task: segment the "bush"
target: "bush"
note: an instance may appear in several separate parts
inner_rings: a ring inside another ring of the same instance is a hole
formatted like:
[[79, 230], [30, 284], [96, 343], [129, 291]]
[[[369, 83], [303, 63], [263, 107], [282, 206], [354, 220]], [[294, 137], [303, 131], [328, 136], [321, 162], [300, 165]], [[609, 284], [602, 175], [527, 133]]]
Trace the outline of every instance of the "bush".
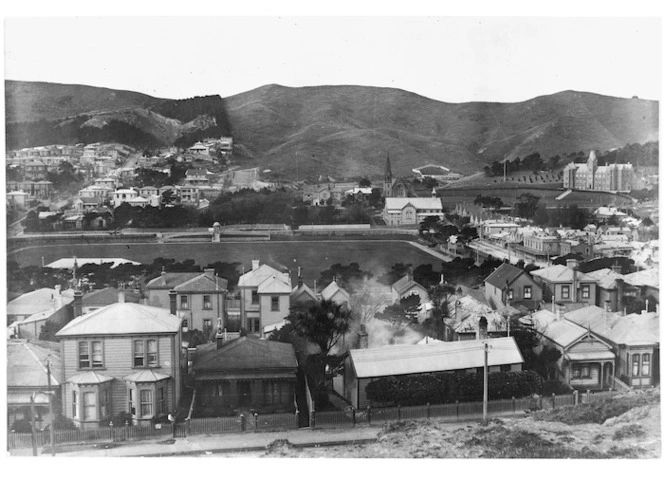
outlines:
[[573, 389], [568, 385], [558, 380], [548, 380], [543, 383], [541, 394], [547, 396], [554, 394], [559, 395], [572, 393]]
[[53, 426], [55, 430], [76, 430], [77, 428], [75, 423], [71, 419], [61, 415], [58, 415], [53, 422]]
[[133, 421], [131, 414], [125, 412], [121, 412], [110, 419], [104, 420], [100, 422], [100, 426], [109, 426], [109, 422], [112, 421], [114, 427], [121, 427], [126, 425], [124, 424], [132, 425]]
[[[408, 405], [415, 405], [449, 403], [457, 401], [481, 401], [483, 397], [483, 374], [471, 373], [430, 373], [397, 377], [386, 377], [370, 382], [366, 388], [367, 398], [372, 402], [389, 404]], [[533, 371], [490, 372], [488, 378], [489, 387], [488, 391], [489, 399], [508, 399], [512, 397], [520, 398], [542, 391], [543, 381], [542, 377]]]
[[24, 418], [22, 419], [18, 419], [12, 423], [10, 431], [18, 433], [30, 433], [32, 432], [30, 420]]

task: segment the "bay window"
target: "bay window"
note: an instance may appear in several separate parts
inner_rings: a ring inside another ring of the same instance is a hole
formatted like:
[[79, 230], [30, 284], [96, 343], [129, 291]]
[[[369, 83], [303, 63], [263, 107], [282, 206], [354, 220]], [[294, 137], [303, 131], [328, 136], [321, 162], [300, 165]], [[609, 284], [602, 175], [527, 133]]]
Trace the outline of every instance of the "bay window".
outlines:
[[639, 376], [640, 370], [640, 355], [638, 354], [633, 354], [632, 357], [632, 376]]
[[95, 420], [97, 416], [96, 413], [96, 392], [83, 392], [83, 399], [84, 413], [83, 418], [86, 420]]
[[153, 408], [153, 397], [151, 389], [140, 389], [140, 413], [141, 417], [147, 417], [152, 416]]
[[78, 415], [78, 393], [75, 389], [73, 392], [72, 390], [72, 417], [77, 419]]
[[642, 376], [646, 376], [650, 375], [650, 354], [644, 354], [646, 353], [642, 354], [641, 367], [641, 374]]

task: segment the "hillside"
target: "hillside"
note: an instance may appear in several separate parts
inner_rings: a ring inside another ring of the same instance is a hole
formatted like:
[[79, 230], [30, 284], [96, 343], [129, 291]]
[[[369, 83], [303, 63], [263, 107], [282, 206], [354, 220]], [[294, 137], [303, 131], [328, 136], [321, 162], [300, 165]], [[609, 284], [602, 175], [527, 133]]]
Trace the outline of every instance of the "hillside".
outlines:
[[348, 177], [362, 175], [380, 176], [389, 150], [394, 174], [408, 174], [412, 168], [428, 163], [441, 163], [461, 173], [470, 174], [496, 159], [521, 157], [538, 150], [544, 158], [558, 153], [593, 149], [604, 150], [630, 143], [641, 143], [658, 138], [658, 102], [635, 99], [625, 99], [568, 91], [516, 103], [475, 102], [456, 104], [440, 102], [397, 89], [352, 86], [331, 86], [292, 88], [269, 85], [227, 98], [225, 104], [237, 143], [246, 147], [248, 164], [256, 164], [295, 176], [297, 169], [301, 177], [322, 173]]
[[116, 141], [136, 146], [186, 145], [206, 136], [234, 135], [235, 159], [240, 166], [268, 168], [285, 179], [309, 178], [324, 174], [340, 178], [365, 176], [381, 178], [386, 155], [389, 151], [394, 175], [410, 174], [412, 168], [428, 163], [440, 163], [462, 174], [473, 174], [496, 159], [522, 157], [538, 150], [544, 159], [556, 154], [592, 150], [604, 151], [630, 143], [641, 143], [658, 138], [658, 101], [616, 98], [588, 93], [567, 91], [515, 103], [474, 102], [454, 104], [437, 101], [398, 89], [355, 86], [326, 86], [294, 88], [269, 85], [223, 99], [217, 95], [184, 100], [164, 100], [137, 93], [92, 87], [31, 82], [6, 81], [7, 148], [46, 144], [97, 141]]
[[187, 146], [202, 138], [228, 135], [230, 131], [222, 100], [218, 95], [179, 100], [160, 99], [138, 93], [77, 85], [67, 85], [38, 82], [6, 81], [6, 121], [7, 147], [11, 149], [37, 145], [87, 143], [99, 141], [124, 143], [135, 147], [180, 145]]

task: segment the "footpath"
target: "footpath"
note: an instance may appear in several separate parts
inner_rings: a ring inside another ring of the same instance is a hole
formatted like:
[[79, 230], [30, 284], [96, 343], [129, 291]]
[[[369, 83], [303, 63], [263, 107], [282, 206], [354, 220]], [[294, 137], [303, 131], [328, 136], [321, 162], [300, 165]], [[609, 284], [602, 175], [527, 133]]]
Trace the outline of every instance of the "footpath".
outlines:
[[[305, 429], [289, 431], [209, 435], [200, 435], [183, 438], [151, 440], [122, 443], [113, 443], [107, 442], [95, 444], [75, 445], [56, 445], [56, 457], [140, 457], [185, 456], [231, 453], [265, 450], [275, 440], [285, 440], [297, 447], [303, 448], [367, 443], [376, 441], [381, 428], [366, 426], [349, 429]], [[32, 456], [32, 449], [11, 450], [10, 456]], [[51, 456], [50, 447], [46, 446], [38, 450], [39, 456]]]

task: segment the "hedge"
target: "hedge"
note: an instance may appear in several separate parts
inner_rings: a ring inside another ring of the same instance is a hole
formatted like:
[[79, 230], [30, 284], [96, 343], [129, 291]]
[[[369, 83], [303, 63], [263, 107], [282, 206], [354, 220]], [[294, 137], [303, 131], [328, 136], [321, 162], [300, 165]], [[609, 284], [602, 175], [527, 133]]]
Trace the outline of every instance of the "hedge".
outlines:
[[[370, 382], [366, 388], [367, 399], [380, 404], [414, 405], [450, 403], [457, 401], [464, 402], [483, 400], [483, 374], [471, 373], [440, 373], [434, 373], [386, 377]], [[540, 375], [532, 371], [489, 372], [488, 379], [488, 395], [490, 400], [500, 399], [519, 398], [536, 393], [541, 393], [544, 381]]]

